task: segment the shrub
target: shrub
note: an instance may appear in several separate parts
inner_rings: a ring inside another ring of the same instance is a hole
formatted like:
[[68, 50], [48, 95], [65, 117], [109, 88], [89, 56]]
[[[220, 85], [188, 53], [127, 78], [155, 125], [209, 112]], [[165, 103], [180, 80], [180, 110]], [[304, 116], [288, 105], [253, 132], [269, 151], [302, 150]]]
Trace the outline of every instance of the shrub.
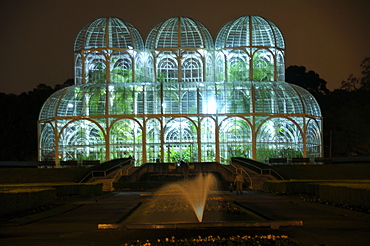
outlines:
[[25, 188], [12, 188], [4, 189], [0, 190], [0, 199], [1, 203], [0, 210], [0, 214], [1, 216], [9, 214], [13, 214], [27, 210], [35, 209], [39, 207], [47, 206], [55, 202], [56, 190], [52, 188]]

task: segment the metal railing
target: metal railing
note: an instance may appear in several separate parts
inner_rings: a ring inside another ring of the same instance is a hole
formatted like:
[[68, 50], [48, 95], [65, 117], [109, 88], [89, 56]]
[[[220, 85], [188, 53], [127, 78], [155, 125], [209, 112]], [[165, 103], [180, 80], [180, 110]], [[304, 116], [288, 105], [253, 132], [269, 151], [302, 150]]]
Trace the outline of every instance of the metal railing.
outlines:
[[252, 164], [249, 162], [256, 162], [252, 160], [245, 161], [240, 158], [232, 158], [232, 161], [239, 162], [243, 167], [243, 165], [261, 175], [270, 175], [278, 179], [283, 180], [285, 179], [277, 172], [273, 169], [269, 168], [262, 168]]
[[122, 165], [130, 165], [132, 163], [132, 159], [124, 159], [123, 161], [107, 169], [103, 170], [94, 170], [92, 171], [83, 178], [79, 183], [81, 183], [85, 182], [90, 179], [96, 177], [105, 177], [111, 172], [117, 169], [122, 167]]
[[112, 184], [113, 182], [117, 182], [121, 176], [125, 175], [128, 176], [129, 174], [129, 170], [131, 170], [131, 168], [135, 168], [134, 167], [131, 162], [130, 165], [128, 168], [119, 170], [114, 176], [112, 180]]
[[235, 167], [235, 173], [237, 173], [239, 169], [239, 173], [241, 170], [241, 174], [245, 174], [249, 179], [250, 184], [250, 188], [253, 188], [253, 182], [251, 177], [250, 176], [244, 169], [236, 167], [233, 163], [230, 163], [230, 164], [234, 169]]

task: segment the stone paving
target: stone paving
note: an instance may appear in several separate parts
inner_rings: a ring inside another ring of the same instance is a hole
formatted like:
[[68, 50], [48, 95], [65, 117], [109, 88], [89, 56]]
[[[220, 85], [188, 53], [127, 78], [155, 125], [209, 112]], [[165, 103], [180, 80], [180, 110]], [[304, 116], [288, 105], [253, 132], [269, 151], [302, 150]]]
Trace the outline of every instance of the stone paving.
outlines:
[[40, 246], [47, 245], [119, 245], [139, 239], [143, 240], [147, 239], [154, 240], [158, 238], [163, 239], [174, 236], [177, 238], [186, 237], [208, 236], [261, 235], [271, 234], [280, 235], [288, 235], [290, 239], [305, 245], [345, 246], [350, 245], [369, 245], [368, 240], [370, 233], [370, 214], [355, 212], [336, 207], [303, 201], [297, 197], [272, 195], [250, 191], [244, 191], [243, 195], [224, 193], [228, 198], [234, 200], [241, 205], [271, 221], [287, 221], [291, 220], [303, 222], [303, 226], [282, 226], [278, 229], [266, 227], [203, 228], [181, 229], [127, 229], [123, 228], [111, 229], [98, 229], [98, 224], [119, 224], [125, 217], [138, 203], [148, 199], [139, 192], [113, 192], [111, 196], [99, 199], [78, 199], [63, 208], [58, 208], [52, 216], [48, 217], [37, 216], [9, 221], [0, 224], [0, 245], [36, 245]]

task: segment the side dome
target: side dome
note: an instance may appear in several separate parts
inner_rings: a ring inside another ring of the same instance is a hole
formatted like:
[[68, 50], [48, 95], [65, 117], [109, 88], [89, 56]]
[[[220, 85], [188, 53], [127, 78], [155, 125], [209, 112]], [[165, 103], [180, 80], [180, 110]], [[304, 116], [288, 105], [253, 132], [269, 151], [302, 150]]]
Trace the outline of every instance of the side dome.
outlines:
[[253, 98], [255, 113], [268, 113], [286, 115], [302, 114], [321, 117], [321, 111], [318, 103], [314, 97], [305, 89], [296, 85], [290, 84], [286, 82], [281, 82], [279, 81], [274, 83], [268, 82], [252, 82], [254, 99]]
[[115, 17], [104, 17], [95, 20], [82, 28], [78, 34], [75, 41], [74, 46], [74, 51], [76, 52], [85, 49], [108, 48], [130, 48], [142, 50], [144, 47], [144, 43], [141, 36], [135, 27], [128, 22]]
[[146, 43], [146, 49], [175, 48], [179, 48], [186, 47], [208, 49], [214, 49], [214, 43], [211, 35], [206, 27], [198, 21], [192, 19], [187, 17], [174, 17], [167, 20], [156, 25], [150, 32], [147, 38]]
[[280, 31], [274, 23], [259, 16], [242, 16], [227, 23], [219, 32], [216, 39], [215, 45], [217, 49], [239, 47], [252, 47], [252, 46], [280, 48], [281, 49], [285, 49], [285, 43], [282, 35]]
[[99, 84], [87, 83], [89, 84], [76, 85], [60, 89], [49, 97], [44, 104], [39, 115], [39, 120], [51, 119], [57, 117], [84, 117], [108, 115], [115, 115], [120, 114], [131, 115], [135, 113], [144, 113], [134, 106], [135, 100], [139, 93], [141, 98], [141, 93], [134, 90], [138, 90], [138, 83], [97, 83]]
[[144, 43], [138, 31], [128, 22], [114, 17], [103, 17], [95, 20], [84, 27], [78, 34], [74, 44], [75, 62], [75, 85], [90, 83], [118, 83], [138, 81], [144, 81], [144, 70], [146, 66], [144, 63]]
[[243, 16], [227, 23], [218, 33], [215, 44], [216, 52], [216, 60], [222, 61], [216, 65], [217, 73], [226, 77], [216, 77], [217, 80], [234, 82], [239, 81], [268, 81], [272, 82], [285, 80], [285, 76], [284, 53], [285, 45], [283, 37], [279, 29], [271, 22], [259, 16]]

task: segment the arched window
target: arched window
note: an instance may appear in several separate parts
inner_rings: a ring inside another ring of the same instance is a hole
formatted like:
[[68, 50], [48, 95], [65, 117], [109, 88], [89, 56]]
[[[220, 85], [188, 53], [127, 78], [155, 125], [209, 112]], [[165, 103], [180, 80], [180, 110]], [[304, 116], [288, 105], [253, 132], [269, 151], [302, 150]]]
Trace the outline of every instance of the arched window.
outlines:
[[110, 82], [117, 83], [132, 82], [133, 73], [132, 68], [132, 59], [128, 53], [124, 52], [114, 52], [110, 61], [110, 73], [111, 79], [110, 77]]
[[189, 51], [182, 55], [183, 56], [181, 60], [182, 80], [184, 82], [199, 82], [203, 81], [203, 63], [201, 58], [199, 54], [193, 51]]
[[85, 63], [86, 83], [102, 83], [106, 82], [106, 57], [101, 53], [96, 51], [94, 51], [90, 53], [86, 56]]
[[156, 80], [159, 82], [177, 82], [178, 80], [178, 63], [175, 55], [171, 52], [162, 52], [157, 58], [157, 69]]

